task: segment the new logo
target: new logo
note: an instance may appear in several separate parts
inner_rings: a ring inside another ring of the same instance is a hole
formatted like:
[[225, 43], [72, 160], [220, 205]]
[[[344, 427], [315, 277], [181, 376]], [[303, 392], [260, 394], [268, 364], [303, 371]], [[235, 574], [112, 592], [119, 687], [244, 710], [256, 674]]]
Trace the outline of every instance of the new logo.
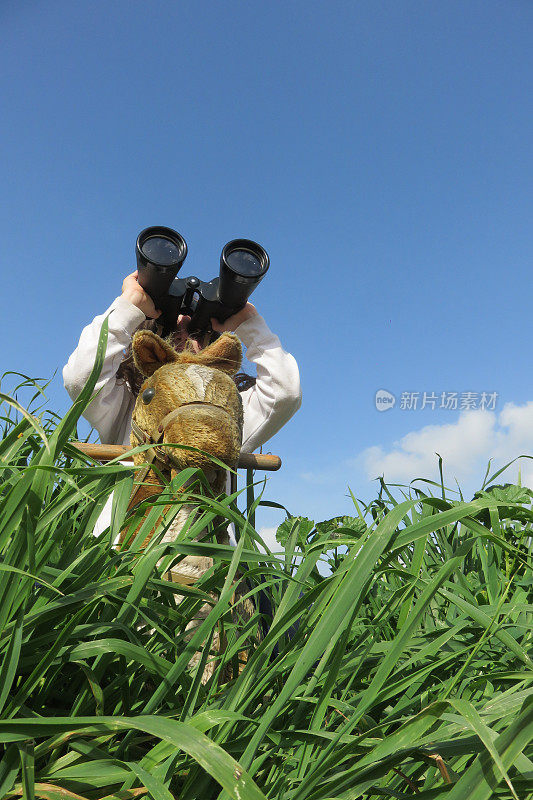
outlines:
[[389, 410], [393, 408], [395, 404], [396, 400], [395, 396], [387, 390], [381, 389], [376, 392], [375, 397], [375, 406], [377, 410], [381, 412]]

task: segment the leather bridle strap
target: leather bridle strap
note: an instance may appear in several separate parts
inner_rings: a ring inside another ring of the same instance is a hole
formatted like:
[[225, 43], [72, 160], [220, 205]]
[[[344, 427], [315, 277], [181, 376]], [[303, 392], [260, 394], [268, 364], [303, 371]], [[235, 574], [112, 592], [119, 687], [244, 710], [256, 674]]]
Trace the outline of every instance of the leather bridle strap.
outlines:
[[129, 511], [134, 507], [138, 493], [144, 485], [144, 483], [152, 467], [153, 462], [157, 456], [153, 450], [147, 462], [143, 467], [138, 477], [137, 484], [136, 488], [131, 493], [127, 509]]
[[[162, 456], [157, 453], [155, 448], [149, 448], [145, 453], [146, 463], [139, 474], [138, 481], [138, 485], [132, 493], [128, 505], [128, 510], [131, 510], [135, 504], [136, 497], [143, 486], [146, 479], [152, 467], [153, 462], [159, 457], [166, 465], [170, 463], [167, 455], [163, 453]], [[154, 440], [136, 424], [133, 419], [131, 425], [134, 434], [140, 444], [155, 444]], [[161, 437], [156, 440], [159, 441]]]

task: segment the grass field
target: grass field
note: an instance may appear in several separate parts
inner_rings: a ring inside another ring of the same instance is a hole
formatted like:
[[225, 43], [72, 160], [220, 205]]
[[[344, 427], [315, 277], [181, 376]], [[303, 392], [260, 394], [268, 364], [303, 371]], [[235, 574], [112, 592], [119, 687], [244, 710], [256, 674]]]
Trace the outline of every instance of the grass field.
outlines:
[[[159, 544], [168, 518], [145, 551], [139, 551], [143, 530], [127, 551], [111, 547], [119, 529], [139, 519], [125, 513], [134, 471], [119, 464], [95, 465], [69, 445], [98, 373], [105, 336], [91, 381], [64, 420], [39, 407], [38, 386], [32, 414], [2, 395], [0, 527], [0, 798], [135, 798], [202, 800], [208, 798], [314, 800], [388, 797], [465, 799], [533, 797], [532, 527], [531, 492], [516, 485], [481, 491], [473, 502], [450, 500], [444, 485], [419, 484], [405, 492], [382, 485], [379, 496], [366, 507], [354, 501], [353, 516], [321, 522], [289, 517], [277, 532], [285, 557], [262, 552], [252, 523], [259, 497], [241, 513], [234, 498], [208, 497], [200, 481], [183, 495], [199, 504], [203, 517], [171, 545]], [[273, 614], [266, 637], [258, 638], [260, 612], [242, 629], [230, 616], [236, 570], [247, 580], [252, 597], [261, 589], [270, 600]], [[212, 554], [215, 566], [193, 587], [180, 587], [161, 580], [160, 558], [174, 564], [187, 553]], [[204, 687], [200, 680], [214, 630], [223, 624], [227, 643], [214, 675]], [[213, 535], [219, 516], [234, 522], [241, 536], [236, 549], [215, 544]], [[185, 626], [213, 591], [220, 598], [191, 641], [185, 641]], [[95, 539], [92, 532], [95, 520], [114, 488], [112, 529]], [[246, 668], [227, 681], [225, 665], [247, 651]], [[169, 486], [160, 504], [194, 473], [185, 470]], [[187, 665], [193, 652], [201, 651], [204, 658], [195, 672]], [[145, 525], [155, 525], [161, 506], [154, 507]], [[210, 535], [200, 543], [192, 540], [206, 525]]]

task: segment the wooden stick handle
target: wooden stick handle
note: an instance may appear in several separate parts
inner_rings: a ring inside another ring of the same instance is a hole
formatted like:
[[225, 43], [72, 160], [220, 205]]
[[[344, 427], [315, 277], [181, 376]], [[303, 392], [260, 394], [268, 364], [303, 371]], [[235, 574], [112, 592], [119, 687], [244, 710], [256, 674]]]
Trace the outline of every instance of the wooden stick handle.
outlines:
[[[83, 453], [99, 461], [105, 462], [119, 457], [125, 460], [132, 460], [129, 454], [131, 447], [120, 445], [93, 444], [78, 442], [69, 442], [75, 447]], [[238, 467], [255, 469], [269, 471], [276, 471], [280, 469], [282, 461], [279, 456], [268, 454], [257, 454], [241, 453], [239, 458]]]
[[241, 453], [239, 457], [238, 468], [251, 469], [255, 469], [267, 471], [276, 471], [280, 469], [282, 464], [281, 458], [277, 455], [265, 454]]

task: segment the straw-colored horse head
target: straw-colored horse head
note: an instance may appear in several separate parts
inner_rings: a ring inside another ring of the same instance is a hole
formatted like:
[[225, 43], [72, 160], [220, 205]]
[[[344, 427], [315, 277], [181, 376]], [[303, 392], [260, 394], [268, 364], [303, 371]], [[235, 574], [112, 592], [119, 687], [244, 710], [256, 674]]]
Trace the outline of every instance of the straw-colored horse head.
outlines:
[[[139, 444], [139, 430], [157, 444], [174, 443], [197, 448], [217, 458], [230, 467], [236, 467], [241, 446], [243, 417], [241, 398], [232, 377], [239, 370], [242, 359], [242, 349], [238, 337], [225, 332], [213, 343], [197, 353], [187, 351], [179, 353], [165, 341], [150, 331], [141, 331], [135, 334], [133, 341], [133, 353], [136, 366], [146, 378], [139, 393], [133, 414], [132, 445]], [[189, 466], [202, 468], [206, 473], [214, 468], [209, 456], [190, 450], [175, 448], [162, 448], [167, 455], [172, 473]], [[144, 453], [139, 453], [136, 463], [141, 463], [146, 458]], [[212, 487], [221, 490], [223, 486]]]

